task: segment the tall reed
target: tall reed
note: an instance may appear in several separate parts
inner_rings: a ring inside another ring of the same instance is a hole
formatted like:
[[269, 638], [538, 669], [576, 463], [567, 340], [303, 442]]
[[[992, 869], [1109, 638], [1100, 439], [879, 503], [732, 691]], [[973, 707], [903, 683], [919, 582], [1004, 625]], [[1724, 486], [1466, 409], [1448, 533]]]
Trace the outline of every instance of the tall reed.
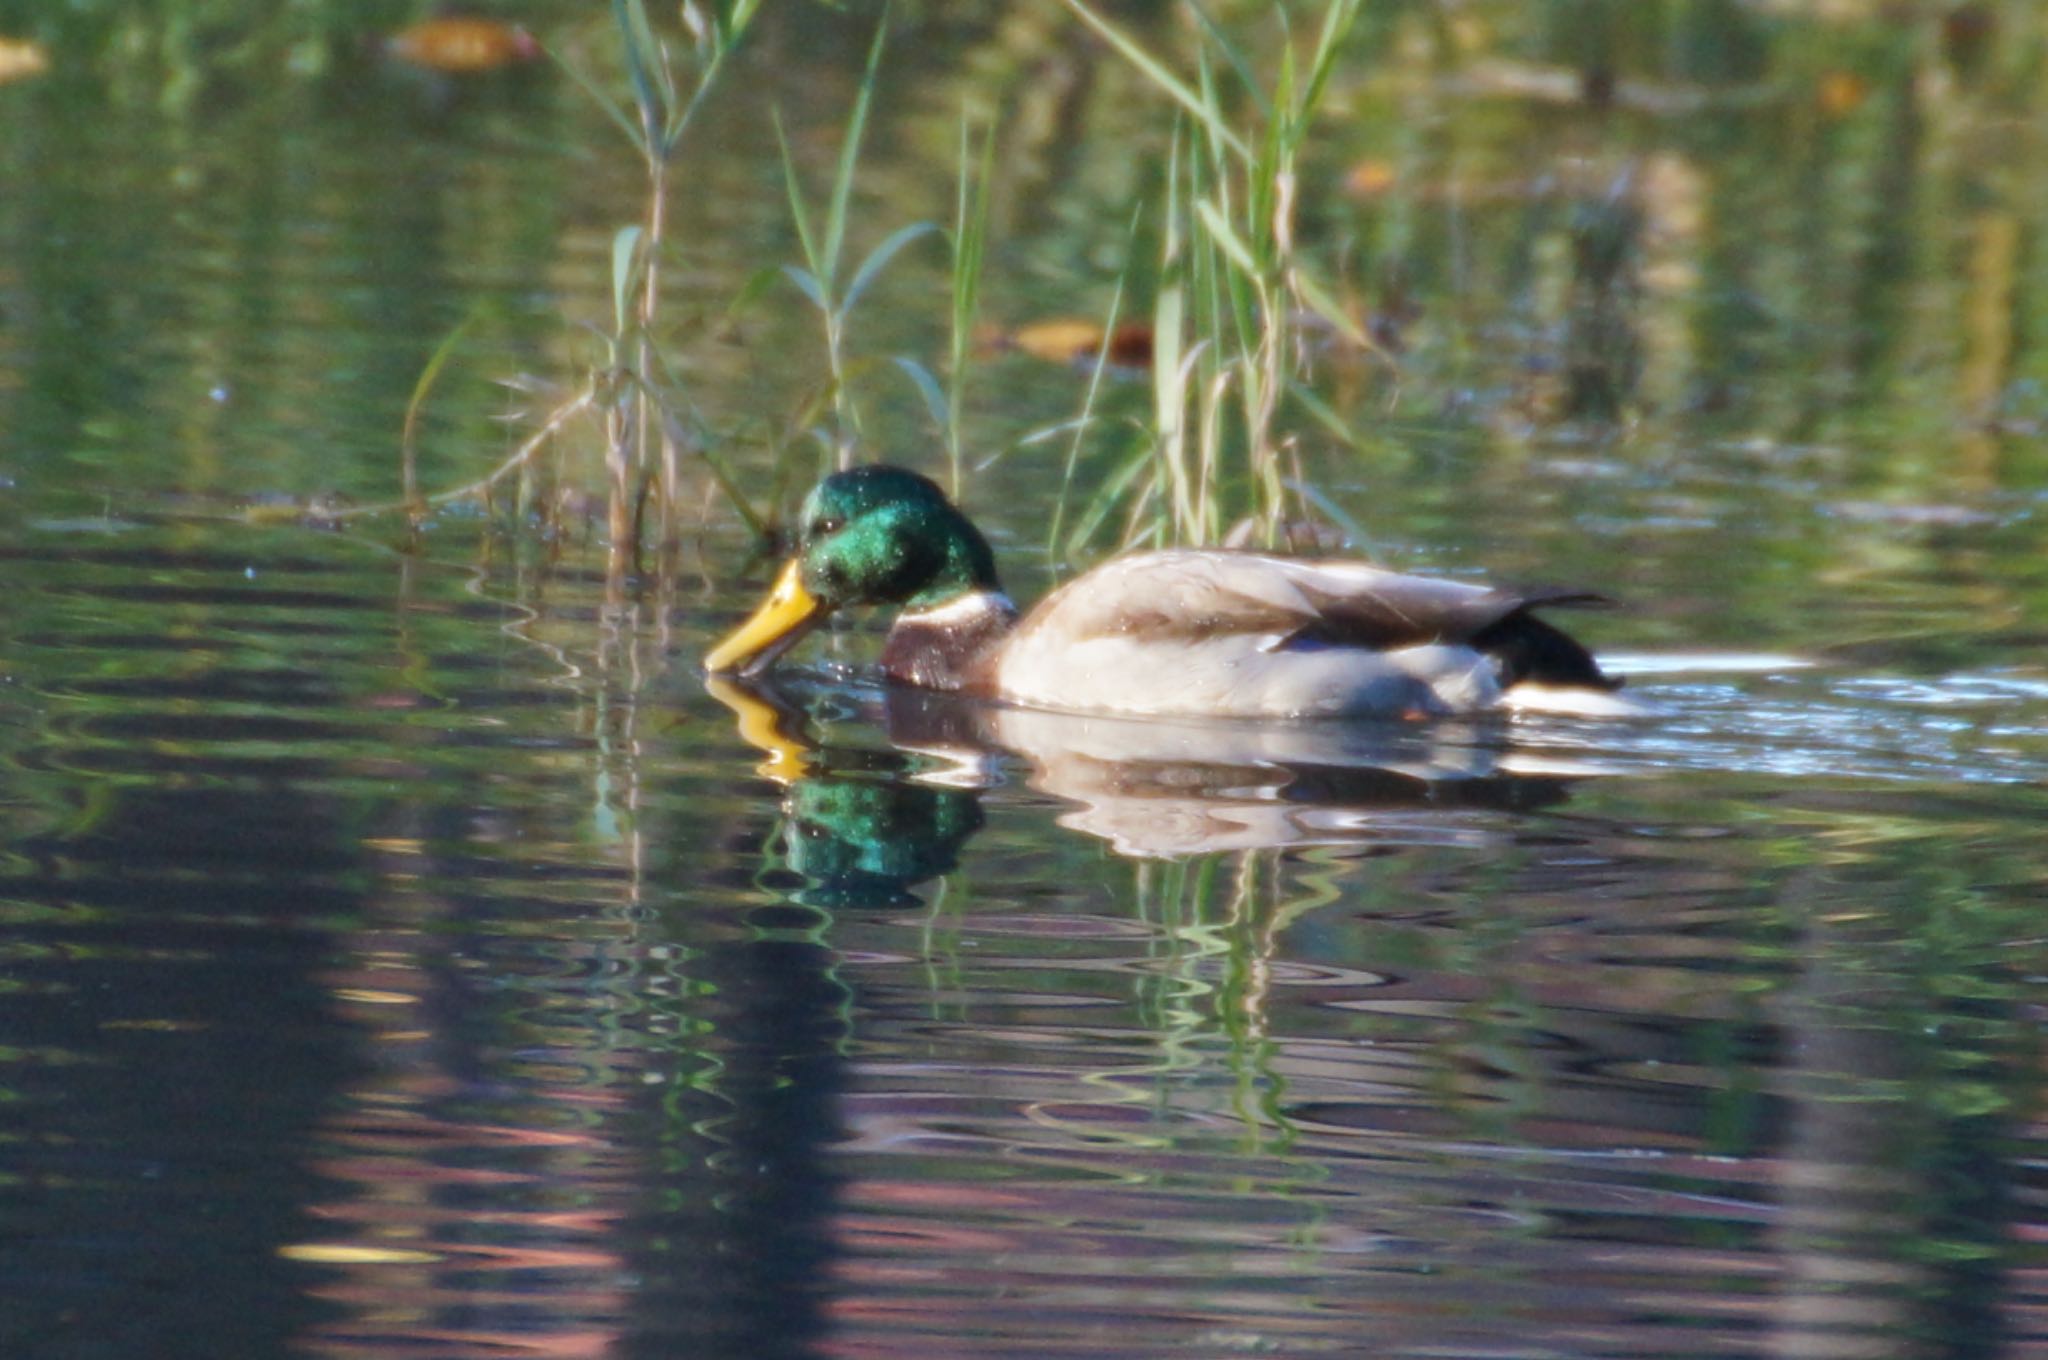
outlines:
[[[1290, 515], [1308, 508], [1298, 458], [1281, 416], [1287, 401], [1298, 389], [1304, 317], [1314, 317], [1347, 342], [1369, 350], [1372, 342], [1303, 261], [1294, 232], [1298, 160], [1362, 0], [1328, 0], [1304, 66], [1284, 23], [1277, 72], [1266, 88], [1248, 56], [1192, 5], [1198, 34], [1192, 78], [1178, 74], [1087, 0], [1061, 2], [1178, 108], [1160, 205], [1161, 273], [1153, 311], [1153, 440], [1137, 477], [1111, 479], [1103, 495], [1127, 496], [1125, 538], [1212, 542], [1225, 535], [1237, 500], [1249, 511], [1251, 541], [1273, 545]], [[1251, 116], [1233, 112], [1223, 81], [1233, 81]], [[1099, 521], [1105, 508], [1097, 505], [1082, 520]]]
[[971, 125], [963, 112], [959, 147], [955, 220], [951, 236], [950, 315], [948, 378], [942, 414], [952, 495], [961, 495], [965, 459], [964, 410], [967, 379], [972, 363], [989, 214], [995, 140], [995, 126], [985, 127], [978, 159], [972, 155]]
[[[759, 9], [761, 0], [739, 0], [707, 12], [692, 0], [679, 6], [690, 42], [679, 51], [654, 32], [644, 0], [613, 0], [612, 11], [621, 36], [632, 104], [624, 106], [576, 66], [562, 64], [632, 143], [645, 168], [647, 188], [644, 222], [623, 228], [614, 238], [612, 269], [614, 312], [612, 330], [604, 336], [606, 368], [613, 380], [596, 384], [604, 422], [611, 574], [615, 577], [636, 561], [641, 544], [645, 490], [651, 479], [658, 485], [664, 521], [672, 527], [680, 493], [679, 455], [690, 446], [711, 459], [715, 476], [728, 494], [737, 497], [738, 488], [704, 439], [693, 438], [675, 403], [662, 400], [672, 390], [655, 340], [672, 176], [691, 127]], [[741, 512], [753, 523], [759, 520], [740, 498]]]
[[[839, 150], [835, 175], [821, 221], [805, 193], [779, 114], [775, 121], [782, 157], [787, 198], [804, 263], [784, 265], [782, 271], [817, 309], [824, 328], [831, 408], [836, 426], [827, 440], [830, 463], [842, 469], [851, 464], [861, 436], [861, 418], [852, 383], [853, 373], [847, 350], [847, 327], [854, 308], [887, 265], [909, 244], [940, 229], [934, 222], [920, 221], [897, 228], [873, 248], [849, 274], [842, 270], [849, 210], [862, 144], [879, 77], [887, 33], [888, 9], [884, 6]], [[922, 387], [929, 402], [935, 389], [920, 366], [897, 361]]]

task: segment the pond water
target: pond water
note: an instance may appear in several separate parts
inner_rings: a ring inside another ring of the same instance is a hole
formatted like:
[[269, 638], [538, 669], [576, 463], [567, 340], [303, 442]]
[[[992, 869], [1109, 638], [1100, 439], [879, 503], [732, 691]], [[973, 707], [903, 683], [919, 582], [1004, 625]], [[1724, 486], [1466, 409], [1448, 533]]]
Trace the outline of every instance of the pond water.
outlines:
[[[2048, 1128], [2042, 1110], [2048, 955], [2047, 387], [2044, 23], [2025, 4], [1952, 6], [1993, 26], [1848, 15], [1838, 6], [1387, 5], [1364, 24], [1318, 141], [1302, 225], [1323, 263], [1404, 332], [1399, 371], [1324, 375], [1361, 446], [1300, 429], [1315, 481], [1380, 559], [1415, 570], [1596, 585], [1626, 605], [1571, 622], [1658, 712], [1636, 720], [1276, 728], [1097, 722], [892, 695], [866, 676], [871, 626], [819, 641], [771, 688], [706, 687], [697, 664], [768, 574], [713, 493], [672, 576], [608, 583], [598, 523], [532, 528], [457, 506], [414, 534], [392, 518], [247, 522], [241, 507], [392, 499], [406, 402], [436, 346], [471, 319], [422, 425], [427, 485], [481, 477], [526, 431], [500, 378], [579, 382], [608, 311], [611, 234], [639, 212], [638, 169], [604, 116], [545, 69], [439, 84], [368, 62], [319, 77], [225, 65], [172, 102], [113, 44], [0, 87], [0, 1187], [0, 1352], [10, 1356], [1986, 1356], [2048, 1353]], [[853, 210], [856, 250], [951, 208], [960, 108], [1002, 114], [986, 309], [1000, 323], [1103, 314], [1162, 159], [1170, 114], [1055, 5], [902, 10]], [[816, 317], [793, 287], [710, 326], [756, 269], [795, 260], [769, 106], [822, 194], [873, 17], [790, 5], [771, 14], [708, 120], [676, 200], [676, 361], [751, 477], [825, 368]], [[1015, 353], [977, 369], [969, 493], [1021, 596], [1053, 578], [1045, 528], [1060, 479], [1086, 376]], [[854, 319], [856, 352], [940, 362], [946, 270], [938, 248], [906, 251]], [[879, 364], [864, 382], [867, 448], [936, 471], [943, 463], [914, 388]], [[543, 36], [604, 72], [607, 22], [567, 3], [528, 11]], [[1105, 428], [1147, 409], [1146, 383], [1109, 379]], [[1082, 448], [1084, 482], [1129, 454], [1108, 434]]]

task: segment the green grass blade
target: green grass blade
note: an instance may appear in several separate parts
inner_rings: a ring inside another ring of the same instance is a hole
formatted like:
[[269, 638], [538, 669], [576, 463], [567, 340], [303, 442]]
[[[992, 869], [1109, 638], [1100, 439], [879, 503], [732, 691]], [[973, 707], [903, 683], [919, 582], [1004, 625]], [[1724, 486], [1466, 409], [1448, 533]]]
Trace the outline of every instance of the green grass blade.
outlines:
[[676, 447], [690, 450], [705, 464], [714, 481], [757, 539], [766, 540], [771, 532], [765, 516], [750, 503], [730, 465], [701, 434], [684, 425], [678, 413], [666, 397], [658, 391], [648, 390], [665, 435]]
[[968, 121], [963, 110], [956, 184], [956, 209], [952, 240], [952, 334], [955, 363], [964, 359], [977, 304], [981, 268], [984, 257], [989, 210], [995, 134], [993, 123], [984, 130], [981, 153], [976, 163], [969, 164], [970, 140]]
[[1282, 229], [1275, 216], [1283, 177], [1292, 173], [1292, 167], [1307, 120], [1297, 117], [1294, 104], [1295, 70], [1292, 50], [1290, 46], [1282, 51], [1275, 100], [1282, 113], [1268, 122], [1249, 181], [1248, 205], [1249, 225], [1261, 259], [1274, 260], [1282, 248]]
[[829, 280], [829, 275], [821, 267], [821, 261], [804, 193], [796, 169], [794, 157], [788, 142], [779, 109], [775, 109], [772, 115], [784, 172], [786, 192], [800, 245], [812, 275]]
[[945, 393], [936, 378], [924, 364], [909, 356], [895, 356], [893, 362], [910, 380], [925, 402], [928, 413], [939, 431], [944, 432], [950, 425], [949, 404]]
[[574, 80], [600, 109], [619, 127], [633, 145], [644, 155], [648, 151], [644, 130], [635, 124], [621, 105], [599, 86], [585, 73], [552, 48], [543, 47], [551, 60]]
[[1354, 25], [1360, 7], [1359, 0], [1331, 0], [1324, 17], [1324, 22], [1311, 63], [1311, 74], [1299, 106], [1300, 117], [1305, 122], [1307, 116], [1319, 103], [1335, 66], [1342, 44]]
[[615, 334], [622, 338], [631, 327], [638, 281], [643, 267], [641, 249], [644, 232], [640, 225], [630, 225], [620, 229], [614, 236], [612, 251], [612, 285], [615, 314]]
[[771, 533], [765, 517], [751, 505], [728, 461], [717, 450], [701, 414], [685, 400], [672, 395], [680, 390], [673, 373], [659, 350], [650, 347], [645, 352], [656, 372], [634, 377], [638, 388], [653, 404], [665, 438], [677, 449], [686, 450], [705, 464], [719, 488], [756, 537], [765, 540]]
[[878, 275], [901, 250], [915, 241], [940, 230], [936, 224], [928, 221], [921, 221], [898, 229], [873, 249], [855, 272], [840, 303], [841, 315], [850, 313], [860, 298]]
[[729, 325], [735, 321], [766, 294], [784, 274], [784, 266], [766, 265], [756, 270], [751, 274], [724, 309], [722, 323]]
[[1238, 46], [1231, 42], [1225, 32], [1199, 4], [1190, 3], [1188, 7], [1194, 15], [1210, 42], [1220, 51], [1236, 73], [1243, 88], [1256, 105], [1262, 120], [1270, 121], [1273, 116], [1273, 105], [1259, 81], [1250, 63]]
[[641, 115], [644, 145], [651, 146], [655, 144], [656, 131], [665, 121], [666, 106], [656, 86], [654, 72], [662, 66], [661, 50], [648, 22], [643, 0], [614, 0], [613, 12], [622, 36], [628, 74]]
[[[1129, 268], [1120, 273], [1114, 290], [1080, 413], [1073, 422], [1073, 431], [1063, 471], [1060, 493], [1055, 505], [1047, 540], [1048, 551], [1056, 554], [1083, 442], [1094, 421], [1094, 410], [1108, 367], [1109, 353], [1121, 315]], [[1142, 209], [1133, 215], [1127, 238], [1126, 261], [1133, 259], [1131, 247], [1135, 242], [1143, 218]]]
[[418, 489], [417, 468], [417, 438], [419, 418], [428, 395], [463, 337], [480, 318], [481, 310], [473, 310], [437, 346], [417, 379], [405, 411], [401, 437], [401, 468], [404, 504], [408, 513], [416, 517], [425, 513], [426, 504]]
[[761, 0], [737, 0], [730, 12], [719, 26], [721, 42], [729, 48], [737, 42], [751, 23], [760, 7]]
[[952, 490], [957, 496], [961, 488], [964, 435], [962, 427], [966, 385], [979, 307], [979, 293], [989, 215], [995, 133], [993, 123], [984, 130], [978, 166], [971, 166], [969, 124], [963, 110], [957, 184], [955, 222], [951, 240], [951, 320], [948, 374], [948, 422], [945, 431]]
[[724, 20], [714, 16], [710, 57], [701, 70], [696, 87], [690, 99], [674, 110], [675, 100], [671, 101], [672, 112], [664, 134], [663, 155], [672, 155], [720, 77], [728, 57], [735, 51], [759, 8], [759, 0], [743, 0]]
[[1161, 231], [1160, 279], [1153, 307], [1153, 374], [1154, 424], [1160, 457], [1167, 462], [1178, 459], [1182, 451], [1184, 419], [1188, 405], [1182, 351], [1185, 335], [1188, 273], [1185, 248], [1181, 233], [1186, 192], [1184, 155], [1188, 139], [1185, 125], [1177, 119], [1170, 143]]
[[1248, 146], [1229, 126], [1220, 109], [1206, 102], [1126, 34], [1100, 17], [1082, 0], [1063, 0], [1064, 4], [1152, 83], [1194, 117], [1215, 138], [1245, 159], [1250, 159]]
[[1347, 420], [1306, 384], [1291, 381], [1288, 391], [1292, 398], [1334, 438], [1355, 452], [1367, 452], [1369, 447]]
[[1202, 199], [1195, 204], [1197, 215], [1211, 237], [1236, 267], [1246, 275], [1255, 278], [1262, 273], [1248, 246], [1212, 200]]
[[1149, 447], [1140, 447], [1127, 461], [1112, 474], [1086, 506], [1064, 548], [1064, 556], [1071, 558], [1090, 542], [1135, 480], [1152, 464], [1153, 452]]
[[1296, 270], [1291, 281], [1294, 289], [1303, 302], [1337, 330], [1343, 337], [1361, 349], [1377, 353], [1381, 349], [1362, 328], [1312, 275], [1302, 270]]
[[779, 272], [793, 282], [820, 311], [829, 313], [831, 309], [830, 301], [817, 277], [808, 270], [792, 264], [786, 264], [779, 267]]
[[879, 66], [888, 30], [889, 8], [885, 3], [876, 31], [846, 132], [843, 139], [837, 172], [828, 211], [823, 255], [818, 273], [828, 286], [834, 282], [844, 238], [848, 208], [861, 146], [878, 79]]
[[[1216, 121], [1208, 126], [1210, 159], [1220, 168], [1228, 166], [1230, 159], [1228, 153], [1232, 148], [1217, 135], [1219, 130], [1228, 129], [1228, 123], [1223, 114], [1221, 96], [1216, 87], [1215, 72], [1207, 52], [1203, 50], [1198, 53], [1197, 63], [1198, 85], [1197, 93], [1205, 107], [1218, 111]], [[1244, 155], [1249, 156], [1249, 143], [1242, 143], [1241, 148]]]

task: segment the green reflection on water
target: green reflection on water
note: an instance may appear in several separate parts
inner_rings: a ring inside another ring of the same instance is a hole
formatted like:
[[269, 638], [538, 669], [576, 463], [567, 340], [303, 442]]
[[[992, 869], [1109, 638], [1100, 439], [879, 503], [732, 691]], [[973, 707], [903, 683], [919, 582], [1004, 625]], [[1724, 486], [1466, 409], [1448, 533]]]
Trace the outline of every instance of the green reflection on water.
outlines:
[[[1817, 671], [1638, 676], [1673, 712], [1658, 730], [1561, 743], [1621, 769], [1532, 802], [1389, 804], [1401, 780], [1343, 788], [1350, 834], [1325, 843], [1143, 852], [1129, 807], [1001, 755], [992, 788], [932, 783], [938, 763], [862, 713], [766, 786], [693, 675], [703, 645], [744, 603], [737, 529], [713, 520], [689, 584], [620, 604], [593, 583], [587, 546], [453, 516], [407, 547], [394, 530], [247, 529], [202, 518], [257, 494], [391, 496], [400, 416], [424, 359], [463, 316], [483, 316], [428, 408], [427, 479], [460, 482], [503, 455], [504, 376], [574, 384], [591, 357], [575, 326], [607, 314], [606, 243], [643, 205], [602, 119], [550, 77], [448, 97], [361, 67], [302, 72], [286, 51], [343, 10], [311, 5], [196, 82], [164, 73], [213, 49], [116, 44], [174, 7], [13, 5], [0, 25], [92, 56], [0, 90], [0, 673], [11, 1176], [53, 1324], [131, 1313], [135, 1297], [217, 1300], [306, 1218], [434, 1239], [459, 1267], [347, 1281], [348, 1321], [480, 1316], [466, 1245], [528, 1233], [573, 1254], [523, 1277], [532, 1320], [693, 1319], [739, 1354], [830, 1250], [871, 1269], [838, 1325], [895, 1344], [890, 1317], [919, 1316], [965, 1353], [992, 1332], [1070, 1344], [1140, 1326], [1163, 1345], [1500, 1349], [1585, 1336], [1578, 1307], [1639, 1354], [1701, 1337], [1738, 1352], [1770, 1328], [1991, 1350], [2037, 1264], [2041, 836], [2044, 348], [2043, 17], [2030, 5], [1960, 5], [1912, 20], [1731, 4], [1373, 6], [1300, 189], [1308, 247], [1405, 345], [1399, 375], [1327, 361], [1317, 392], [1362, 429], [1358, 453], [1301, 426], [1303, 468], [1401, 565], [1603, 586], [1635, 608], [1594, 622], [1605, 651], [1738, 648], [1819, 660]], [[1004, 323], [1098, 313], [1129, 264], [1129, 222], [1158, 182], [1165, 127], [1133, 79], [1046, 6], [904, 7], [849, 229], [858, 255], [907, 222], [948, 217], [960, 106], [1001, 113], [986, 307]], [[752, 469], [825, 369], [812, 322], [792, 300], [708, 327], [752, 271], [793, 259], [763, 108], [780, 101], [807, 168], [835, 148], [868, 20], [795, 6], [776, 14], [678, 203], [672, 344], [683, 376]], [[1076, 409], [1085, 378], [1016, 354], [985, 359], [969, 442], [1000, 458], [968, 490], [1028, 596], [1066, 441], [1017, 442]], [[941, 352], [941, 278], [907, 255], [867, 300], [849, 341], [863, 360]], [[862, 392], [873, 450], [938, 466], [917, 396], [883, 378]], [[1140, 448], [1145, 384], [1106, 378], [1105, 428], [1082, 444], [1084, 480]], [[291, 1332], [320, 1282], [296, 1277], [227, 1311]], [[1204, 814], [1269, 775], [1230, 763], [1196, 790]], [[533, 14], [603, 63], [586, 5]], [[1002, 1292], [1031, 1316], [961, 1319], [930, 1304]], [[165, 1230], [140, 1266], [113, 1250], [140, 1220]], [[873, 1216], [883, 1248], [832, 1217], [845, 1203]], [[1950, 14], [1994, 13], [1993, 41], [1956, 28]], [[1150, 296], [1144, 228], [1131, 296]]]

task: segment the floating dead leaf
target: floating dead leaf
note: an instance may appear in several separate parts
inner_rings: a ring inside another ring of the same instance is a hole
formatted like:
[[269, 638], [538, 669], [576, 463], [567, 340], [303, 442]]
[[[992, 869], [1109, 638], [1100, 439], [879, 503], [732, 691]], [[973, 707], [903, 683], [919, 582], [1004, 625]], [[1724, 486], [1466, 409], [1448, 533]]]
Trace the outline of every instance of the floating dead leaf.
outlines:
[[1867, 79], [1854, 71], [1838, 70], [1823, 74], [1817, 86], [1816, 100], [1821, 112], [1828, 117], [1842, 117], [1858, 108], [1869, 97], [1871, 86]]
[[482, 73], [537, 59], [542, 52], [539, 42], [524, 28], [481, 17], [450, 16], [422, 21], [392, 35], [386, 40], [385, 49], [392, 57], [429, 70], [455, 76]]
[[[1051, 362], [1078, 365], [1092, 364], [1105, 350], [1103, 325], [1088, 319], [1069, 318], [1026, 323], [998, 336], [996, 347], [1021, 351]], [[1149, 367], [1153, 357], [1153, 332], [1146, 322], [1125, 322], [1110, 333], [1106, 353], [1109, 365], [1133, 369]]]
[[1979, 0], [1972, 0], [1949, 10], [1942, 19], [1943, 44], [1949, 59], [1962, 67], [1971, 67], [1981, 61], [1997, 37], [1998, 18], [1990, 5]]
[[10, 38], [0, 34], [0, 84], [40, 74], [48, 69], [48, 51], [40, 44], [30, 40]]
[[1344, 188], [1349, 195], [1356, 198], [1369, 198], [1385, 193], [1394, 186], [1398, 178], [1395, 168], [1390, 162], [1378, 159], [1366, 159], [1355, 164], [1345, 176]]
[[1099, 323], [1084, 319], [1056, 319], [1020, 325], [998, 336], [998, 347], [1017, 350], [1054, 362], [1072, 362], [1094, 353], [1100, 348], [1103, 329]]

